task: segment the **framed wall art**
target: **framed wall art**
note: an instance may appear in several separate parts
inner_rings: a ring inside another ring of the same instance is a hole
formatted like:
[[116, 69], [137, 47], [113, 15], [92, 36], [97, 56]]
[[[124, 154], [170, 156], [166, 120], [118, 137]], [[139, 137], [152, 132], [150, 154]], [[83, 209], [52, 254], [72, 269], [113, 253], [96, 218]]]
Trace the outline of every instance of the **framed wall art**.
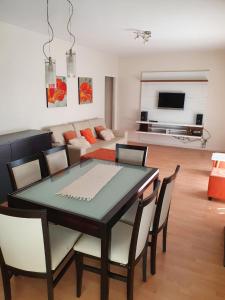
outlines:
[[79, 77], [78, 80], [78, 86], [79, 100], [79, 104], [84, 104], [93, 103], [93, 91], [92, 78], [83, 77]]
[[46, 90], [47, 106], [48, 108], [59, 107], [66, 107], [67, 105], [67, 88], [66, 77], [62, 76], [57, 76], [56, 83], [56, 87], [54, 86], [49, 85], [48, 89], [47, 87]]

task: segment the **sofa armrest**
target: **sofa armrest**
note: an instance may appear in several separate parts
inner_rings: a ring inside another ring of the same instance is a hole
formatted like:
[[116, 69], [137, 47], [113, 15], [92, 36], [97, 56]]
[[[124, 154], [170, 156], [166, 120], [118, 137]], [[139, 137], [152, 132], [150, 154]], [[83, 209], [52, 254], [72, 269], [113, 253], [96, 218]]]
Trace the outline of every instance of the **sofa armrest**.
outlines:
[[52, 142], [52, 147], [56, 147], [61, 146], [64, 144], [57, 142]]
[[113, 130], [114, 135], [117, 137], [121, 137], [126, 138], [127, 141], [128, 136], [128, 132], [127, 131], [119, 130]]
[[71, 165], [72, 164], [73, 164], [80, 161], [80, 160], [82, 149], [74, 147], [73, 145], [68, 145], [68, 152]]
[[86, 154], [88, 148], [83, 148], [85, 147], [80, 148], [73, 145], [69, 145], [68, 143], [67, 147], [68, 145], [68, 151], [69, 155], [70, 163], [73, 164], [80, 161], [80, 157], [85, 154]]

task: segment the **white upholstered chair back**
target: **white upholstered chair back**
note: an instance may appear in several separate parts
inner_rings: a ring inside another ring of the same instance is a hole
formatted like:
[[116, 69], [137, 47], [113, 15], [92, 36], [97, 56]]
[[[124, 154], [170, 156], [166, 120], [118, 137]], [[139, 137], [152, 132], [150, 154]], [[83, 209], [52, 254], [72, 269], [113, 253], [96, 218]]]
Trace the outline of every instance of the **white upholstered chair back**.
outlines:
[[65, 149], [62, 149], [62, 150], [52, 153], [47, 154], [46, 157], [46, 161], [48, 165], [49, 172], [51, 175], [58, 172], [59, 171], [64, 169], [68, 167], [68, 161], [67, 154]]
[[10, 266], [27, 271], [40, 272], [46, 272], [46, 264], [44, 243], [42, 227], [42, 223], [41, 219], [33, 218], [24, 218], [11, 216], [0, 214], [0, 246], [3, 256], [5, 263]]
[[22, 188], [26, 186], [39, 180], [41, 180], [42, 176], [41, 175], [41, 171], [40, 166], [38, 158], [37, 160], [34, 160], [12, 168], [12, 171], [17, 188], [17, 189]]
[[170, 176], [163, 179], [163, 181], [158, 199], [155, 212], [153, 227], [153, 231], [158, 229], [162, 227], [162, 225], [164, 225], [167, 220], [167, 219], [169, 212], [172, 197], [175, 181], [181, 165], [177, 165], [175, 170], [173, 174]]
[[144, 248], [146, 244], [146, 242], [149, 232], [150, 225], [154, 216], [154, 213], [155, 201], [151, 201], [148, 205], [143, 208], [143, 210], [140, 225], [137, 242], [135, 257], [136, 258], [140, 255]]
[[120, 163], [125, 163], [135, 165], [144, 166], [145, 164], [146, 159], [147, 155], [147, 147], [142, 146], [126, 145], [117, 144], [116, 147], [116, 161]]
[[172, 181], [166, 185], [166, 187], [162, 203], [162, 207], [159, 222], [159, 227], [161, 227], [165, 222], [167, 218], [170, 206], [174, 184], [175, 181], [174, 180]]

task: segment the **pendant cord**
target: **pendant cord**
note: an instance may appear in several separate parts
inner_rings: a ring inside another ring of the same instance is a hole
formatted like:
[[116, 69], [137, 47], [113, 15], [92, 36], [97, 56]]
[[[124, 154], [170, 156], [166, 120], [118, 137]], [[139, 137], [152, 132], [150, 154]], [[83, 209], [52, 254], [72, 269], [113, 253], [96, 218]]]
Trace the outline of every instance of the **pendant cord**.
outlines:
[[70, 47], [71, 51], [73, 47], [74, 47], [75, 43], [75, 35], [72, 33], [71, 28], [71, 21], [74, 11], [73, 5], [71, 1], [69, 0], [66, 1], [70, 4], [71, 10], [71, 14], [69, 11], [69, 18], [67, 24], [67, 30], [70, 36], [71, 37], [73, 38], [73, 42], [71, 48]]
[[[46, 56], [45, 48], [48, 44], [49, 46], [49, 53], [50, 51], [50, 43], [53, 41], [54, 37], [54, 32], [49, 20], [49, 0], [47, 0], [47, 22], [48, 26], [49, 40], [44, 43], [42, 49], [44, 54], [47, 60], [48, 59], [49, 59], [47, 55]], [[50, 28], [50, 33], [49, 31]], [[51, 32], [51, 37], [50, 35]]]

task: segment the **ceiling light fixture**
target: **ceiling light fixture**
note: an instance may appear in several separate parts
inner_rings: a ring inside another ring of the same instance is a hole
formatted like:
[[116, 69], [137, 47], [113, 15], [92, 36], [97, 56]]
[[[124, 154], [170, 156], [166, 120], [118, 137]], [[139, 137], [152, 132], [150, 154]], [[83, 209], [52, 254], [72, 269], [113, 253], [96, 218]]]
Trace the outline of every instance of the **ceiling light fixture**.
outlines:
[[149, 40], [151, 36], [152, 32], [151, 34], [151, 31], [136, 30], [134, 31], [133, 32], [135, 36], [134, 38], [136, 39], [141, 38], [143, 39], [144, 44], [146, 44]]
[[[46, 57], [45, 62], [45, 81], [47, 88], [49, 85], [53, 85], [56, 86], [56, 67], [55, 60], [52, 59], [50, 51], [50, 44], [53, 40], [54, 38], [54, 34], [53, 29], [50, 23], [49, 18], [49, 0], [47, 0], [47, 20], [48, 28], [49, 40], [44, 43], [42, 49], [45, 56]], [[48, 57], [45, 51], [45, 48], [48, 44], [49, 46], [49, 55]]]
[[67, 30], [69, 34], [72, 39], [72, 44], [70, 48], [66, 54], [67, 72], [67, 76], [70, 77], [75, 77], [75, 66], [76, 54], [77, 53], [73, 52], [73, 48], [75, 44], [75, 36], [71, 31], [71, 21], [73, 14], [74, 9], [73, 6], [72, 2], [70, 0], [66, 0], [69, 4], [69, 17], [67, 25]]

